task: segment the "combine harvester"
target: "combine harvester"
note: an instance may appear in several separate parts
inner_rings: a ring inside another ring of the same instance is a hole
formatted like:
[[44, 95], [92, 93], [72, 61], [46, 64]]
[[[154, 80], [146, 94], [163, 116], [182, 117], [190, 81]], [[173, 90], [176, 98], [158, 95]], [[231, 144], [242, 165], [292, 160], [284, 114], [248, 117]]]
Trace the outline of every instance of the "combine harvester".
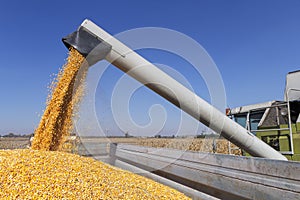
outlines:
[[121, 168], [126, 169], [150, 178], [176, 189], [195, 199], [300, 199], [300, 163], [287, 161], [287, 158], [243, 127], [225, 115], [155, 66], [89, 20], [85, 20], [75, 32], [62, 39], [67, 48], [73, 47], [85, 56], [91, 66], [102, 59], [106, 60], [167, 100], [190, 115], [215, 131], [254, 157], [239, 156], [192, 152], [169, 149], [160, 149], [124, 144], [110, 144], [110, 148], [106, 148], [106, 144], [95, 145], [94, 150], [89, 149], [88, 153], [96, 158]]

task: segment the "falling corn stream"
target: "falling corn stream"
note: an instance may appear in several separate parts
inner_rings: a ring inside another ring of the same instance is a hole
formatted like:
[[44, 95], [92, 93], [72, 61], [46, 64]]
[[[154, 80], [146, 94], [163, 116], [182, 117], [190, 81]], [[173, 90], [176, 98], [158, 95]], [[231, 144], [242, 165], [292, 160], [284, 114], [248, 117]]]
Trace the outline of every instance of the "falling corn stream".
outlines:
[[73, 128], [72, 119], [73, 119], [74, 109], [80, 100], [82, 96], [83, 92], [83, 83], [85, 79], [87, 72], [88, 67], [83, 56], [75, 49], [71, 48], [69, 52], [69, 56], [66, 63], [63, 68], [59, 73], [56, 79], [52, 82], [50, 90], [52, 95], [48, 96], [47, 104], [46, 108], [39, 124], [34, 134], [34, 139], [32, 143], [32, 149], [41, 150], [60, 150], [65, 139], [69, 135]]
[[60, 151], [64, 143], [66, 138], [73, 130], [73, 118], [78, 108], [78, 105], [84, 93], [84, 83], [88, 69], [88, 65], [83, 56], [76, 50], [71, 48], [67, 62], [59, 73], [56, 79], [51, 86], [51, 93], [47, 100], [47, 105], [43, 115], [39, 124], [35, 131], [31, 149], [7, 150], [0, 150], [0, 199], [163, 199], [167, 200], [172, 199], [190, 199], [183, 194], [173, 189], [136, 174], [123, 170], [93, 159]]

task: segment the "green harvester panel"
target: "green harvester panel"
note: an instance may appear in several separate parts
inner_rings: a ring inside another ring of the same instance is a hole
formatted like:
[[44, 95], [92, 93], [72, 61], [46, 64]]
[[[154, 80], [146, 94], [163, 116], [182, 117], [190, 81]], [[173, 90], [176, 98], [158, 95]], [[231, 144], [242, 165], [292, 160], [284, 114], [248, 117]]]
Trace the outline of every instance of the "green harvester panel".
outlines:
[[297, 122], [296, 125], [297, 133], [300, 134], [300, 122]]
[[[274, 127], [274, 126], [270, 127], [258, 128], [261, 130], [267, 130], [263, 132], [257, 132], [256, 136], [277, 150], [284, 152], [289, 152], [291, 151], [290, 142], [290, 134], [289, 130], [275, 131], [268, 131], [268, 129], [276, 129], [280, 128], [281, 129], [290, 127], [286, 124], [283, 124], [278, 127]], [[300, 123], [295, 123], [297, 124], [292, 124], [293, 141], [294, 153], [293, 155], [285, 155], [289, 160], [300, 161]], [[276, 148], [276, 143], [278, 144], [279, 141], [279, 148], [277, 144], [277, 149]]]
[[280, 151], [291, 151], [289, 141], [289, 137], [285, 136], [280, 136], [279, 139]]

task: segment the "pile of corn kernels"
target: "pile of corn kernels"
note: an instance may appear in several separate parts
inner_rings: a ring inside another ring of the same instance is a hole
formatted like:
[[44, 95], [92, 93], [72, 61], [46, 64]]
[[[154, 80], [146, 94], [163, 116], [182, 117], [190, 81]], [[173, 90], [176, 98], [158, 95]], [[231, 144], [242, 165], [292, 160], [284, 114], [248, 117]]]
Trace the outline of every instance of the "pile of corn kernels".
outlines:
[[181, 199], [179, 200], [190, 199], [183, 194], [173, 189], [143, 177], [114, 167], [91, 158], [83, 157], [73, 154], [55, 151], [48, 151], [24, 149], [22, 150], [0, 150], [0, 199], [132, 199], [164, 199], [168, 200], [173, 199]]

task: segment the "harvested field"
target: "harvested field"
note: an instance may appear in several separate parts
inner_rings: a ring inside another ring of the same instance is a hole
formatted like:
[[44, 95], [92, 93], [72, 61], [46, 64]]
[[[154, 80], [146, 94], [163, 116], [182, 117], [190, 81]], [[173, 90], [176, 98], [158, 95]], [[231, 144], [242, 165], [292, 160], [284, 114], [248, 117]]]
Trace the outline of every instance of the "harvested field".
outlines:
[[0, 138], [0, 149], [22, 149], [29, 148], [30, 144], [30, 138], [28, 137], [4, 137]]
[[[190, 138], [186, 138], [180, 139], [182, 138], [176, 139], [178, 138], [170, 139], [159, 139], [153, 138], [155, 139], [150, 139], [140, 140], [136, 143], [137, 145], [155, 147], [163, 148], [167, 148], [183, 150], [191, 151], [216, 153], [225, 154], [229, 154], [229, 149], [228, 145], [229, 145], [228, 141], [224, 139], [210, 139]], [[241, 154], [240, 150], [232, 150], [231, 154], [240, 155], [242, 155]], [[232, 148], [236, 148], [236, 146], [232, 144], [230, 144]]]
[[[145, 146], [161, 148], [171, 148], [183, 150], [205, 152], [213, 152], [213, 139], [189, 138], [129, 138], [84, 138], [80, 139], [76, 139], [76, 141], [70, 141], [64, 144], [63, 151], [77, 153], [77, 148], [81, 142], [86, 143], [84, 142], [105, 143], [124, 143]], [[19, 138], [0, 138], [0, 149], [21, 149], [28, 148], [30, 144], [29, 138], [17, 137]], [[228, 141], [224, 139], [215, 139], [216, 146], [215, 153], [225, 154], [229, 154], [228, 145]], [[231, 143], [231, 154], [237, 155], [241, 155], [241, 150], [237, 148], [234, 144]]]
[[[79, 141], [81, 142], [77, 141], [77, 145], [81, 145], [78, 143], [109, 143], [124, 143], [137, 145], [144, 146], [159, 148], [167, 148], [183, 150], [190, 151], [217, 153], [224, 154], [228, 154], [241, 155], [242, 153], [240, 149], [232, 143], [228, 143], [228, 141], [224, 139], [198, 138], [83, 138]], [[231, 152], [229, 152], [229, 144], [231, 148]]]

